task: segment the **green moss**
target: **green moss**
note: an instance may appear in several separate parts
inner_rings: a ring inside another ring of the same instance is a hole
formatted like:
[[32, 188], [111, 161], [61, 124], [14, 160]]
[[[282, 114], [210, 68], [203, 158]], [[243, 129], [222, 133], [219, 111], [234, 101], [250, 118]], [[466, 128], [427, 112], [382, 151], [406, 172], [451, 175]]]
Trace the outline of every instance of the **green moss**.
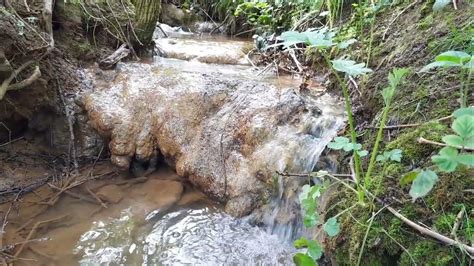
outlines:
[[456, 265], [455, 260], [453, 254], [449, 250], [444, 248], [437, 243], [427, 240], [418, 242], [408, 248], [408, 252], [402, 253], [399, 265], [414, 265], [408, 253], [410, 253], [414, 261], [418, 263], [422, 263], [424, 265], [437, 266], [452, 265]]
[[419, 164], [420, 160], [422, 160], [430, 157], [431, 153], [437, 148], [430, 145], [424, 144], [420, 144], [417, 139], [421, 137], [436, 141], [440, 141], [443, 135], [445, 135], [448, 131], [447, 126], [436, 121], [418, 126], [416, 129], [409, 129], [403, 133], [399, 135], [396, 139], [388, 143], [386, 147], [387, 150], [397, 149], [401, 149], [403, 152], [402, 162], [408, 164], [413, 164], [411, 163]]

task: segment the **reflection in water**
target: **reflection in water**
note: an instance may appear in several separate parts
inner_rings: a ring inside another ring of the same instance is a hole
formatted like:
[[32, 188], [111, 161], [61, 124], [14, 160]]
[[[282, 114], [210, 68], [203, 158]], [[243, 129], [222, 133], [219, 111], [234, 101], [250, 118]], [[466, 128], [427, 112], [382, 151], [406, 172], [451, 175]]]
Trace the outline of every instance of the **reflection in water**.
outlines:
[[291, 264], [291, 253], [293, 249], [289, 243], [282, 243], [277, 236], [268, 234], [259, 227], [255, 227], [242, 220], [233, 218], [215, 207], [199, 204], [192, 207], [175, 209], [152, 219], [145, 225], [140, 227], [134, 222], [129, 210], [123, 211], [121, 218], [105, 222], [101, 221], [94, 222], [92, 228], [82, 235], [75, 249], [75, 253], [81, 256], [80, 263], [84, 265], [89, 264], [105, 263], [120, 264], [179, 264], [207, 265], [238, 264]]

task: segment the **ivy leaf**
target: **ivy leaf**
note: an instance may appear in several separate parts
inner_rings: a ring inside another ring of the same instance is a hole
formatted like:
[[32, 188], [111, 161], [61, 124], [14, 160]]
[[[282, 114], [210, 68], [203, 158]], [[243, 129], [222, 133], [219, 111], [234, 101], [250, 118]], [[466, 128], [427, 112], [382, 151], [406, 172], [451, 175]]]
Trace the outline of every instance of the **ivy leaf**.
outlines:
[[435, 172], [434, 172], [430, 170], [424, 170], [419, 173], [416, 177], [413, 182], [410, 190], [409, 193], [413, 200], [414, 201], [418, 198], [423, 197], [429, 193], [438, 180], [438, 177]]
[[365, 67], [365, 64], [363, 63], [356, 64], [356, 62], [352, 60], [337, 59], [331, 61], [334, 69], [338, 71], [346, 73], [348, 75], [353, 76], [357, 76], [372, 72], [374, 72], [370, 69]]
[[340, 229], [340, 225], [337, 221], [336, 217], [331, 217], [331, 218], [327, 220], [325, 224], [323, 225], [323, 229], [330, 237], [334, 237], [335, 236], [339, 233]]
[[474, 116], [474, 107], [470, 106], [471, 107], [460, 108], [453, 112], [453, 116], [456, 118], [458, 118], [464, 115], [467, 115]]
[[455, 119], [451, 127], [460, 137], [464, 138], [468, 138], [474, 136], [474, 120], [472, 116], [468, 115], [464, 115], [457, 118]]
[[474, 167], [474, 154], [463, 153], [458, 155], [457, 159], [459, 163], [470, 167]]
[[419, 171], [411, 171], [403, 176], [400, 181], [400, 185], [404, 186], [410, 184], [408, 183], [412, 183], [415, 178], [416, 178], [419, 173]]
[[437, 164], [437, 165], [442, 171], [447, 172], [453, 172], [456, 168], [458, 164], [458, 153], [457, 149], [456, 149], [452, 147], [443, 147], [439, 152], [439, 154], [432, 157], [432, 161]]
[[345, 145], [346, 146], [350, 142], [348, 138], [344, 137], [336, 137], [332, 142], [328, 143], [327, 147], [331, 149], [338, 150], [343, 149]]
[[434, 3], [432, 8], [434, 12], [438, 12], [445, 8], [451, 1], [452, 0], [436, 0], [435, 3]]
[[293, 257], [293, 262], [298, 266], [315, 266], [317, 265], [315, 261], [309, 256], [303, 253], [296, 253]]

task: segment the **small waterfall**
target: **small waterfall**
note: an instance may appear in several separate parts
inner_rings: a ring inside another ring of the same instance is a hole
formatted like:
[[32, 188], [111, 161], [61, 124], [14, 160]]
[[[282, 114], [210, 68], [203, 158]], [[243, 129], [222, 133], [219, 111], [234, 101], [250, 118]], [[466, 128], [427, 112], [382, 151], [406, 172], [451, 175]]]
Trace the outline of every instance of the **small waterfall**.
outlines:
[[[296, 173], [309, 173], [313, 171], [318, 163], [321, 155], [328, 143], [336, 136], [338, 131], [344, 126], [345, 119], [338, 103], [328, 95], [324, 95], [313, 102], [312, 106], [318, 106], [321, 111], [320, 116], [307, 115], [302, 131], [284, 131], [270, 144], [275, 152], [274, 156], [280, 156], [279, 167], [279, 172]], [[290, 242], [305, 234], [305, 230], [304, 226], [298, 197], [300, 192], [300, 188], [310, 181], [302, 177], [290, 177], [275, 175], [276, 192], [271, 201], [257, 212], [248, 217], [249, 220], [263, 225], [269, 233], [277, 235], [281, 239]], [[296, 152], [292, 153], [293, 157], [289, 160], [280, 153], [278, 147], [281, 145], [295, 145]], [[273, 156], [268, 153], [267, 156]], [[318, 180], [310, 180], [314, 182]]]

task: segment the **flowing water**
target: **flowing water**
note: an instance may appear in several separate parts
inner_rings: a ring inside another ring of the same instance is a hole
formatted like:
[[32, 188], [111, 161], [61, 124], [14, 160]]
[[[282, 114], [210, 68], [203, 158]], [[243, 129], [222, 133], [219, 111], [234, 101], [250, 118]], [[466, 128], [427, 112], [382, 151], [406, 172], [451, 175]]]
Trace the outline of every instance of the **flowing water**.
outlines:
[[[139, 265], [143, 264], [176, 265], [188, 264], [199, 265], [260, 265], [291, 264], [291, 258], [295, 250], [292, 246], [292, 240], [303, 233], [297, 198], [299, 182], [277, 179], [277, 193], [269, 204], [257, 213], [243, 219], [234, 218], [224, 212], [223, 207], [209, 200], [168, 168], [162, 168], [142, 182], [131, 182], [123, 177], [114, 179], [123, 181], [107, 191], [107, 198], [119, 198], [105, 208], [64, 195], [53, 207], [44, 212], [30, 216], [26, 207], [18, 215], [13, 231], [20, 231], [26, 222], [56, 219], [36, 233], [37, 241], [30, 244], [32, 248], [24, 251], [22, 257], [36, 261], [23, 260], [21, 264], [92, 265]], [[289, 87], [296, 88], [300, 81], [287, 77], [276, 77], [269, 74], [259, 74], [248, 63], [241, 49], [248, 46], [249, 42], [226, 40], [159, 39], [157, 43], [162, 56], [148, 62], [121, 65], [122, 72], [133, 68], [139, 71], [150, 69], [146, 65], [158, 69], [203, 75], [226, 76], [243, 80], [254, 80], [274, 85], [278, 88]], [[306, 173], [314, 168], [326, 144], [334, 137], [344, 121], [340, 102], [327, 95], [312, 100], [311, 104], [318, 107], [323, 116], [314, 116], [310, 113], [303, 116], [305, 129], [282, 126], [271, 140], [254, 151], [256, 158], [261, 157], [275, 164], [277, 170], [296, 170]], [[81, 192], [91, 190], [100, 195], [105, 181], [92, 181], [75, 189]], [[296, 152], [288, 153], [287, 147], [292, 147]], [[254, 226], [255, 222], [264, 226]], [[15, 239], [15, 233], [9, 237]]]

